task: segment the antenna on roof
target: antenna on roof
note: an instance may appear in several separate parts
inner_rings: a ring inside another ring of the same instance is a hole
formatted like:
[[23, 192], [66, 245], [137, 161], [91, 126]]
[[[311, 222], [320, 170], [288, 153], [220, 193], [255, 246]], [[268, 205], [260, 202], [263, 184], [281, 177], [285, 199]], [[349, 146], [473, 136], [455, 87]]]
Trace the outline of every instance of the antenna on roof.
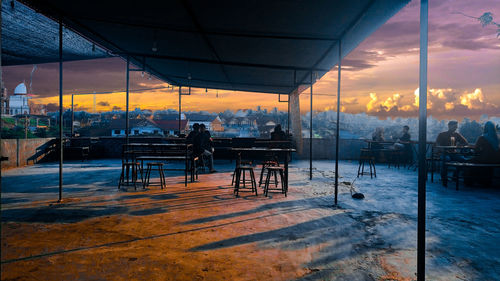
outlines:
[[37, 68], [37, 65], [35, 64], [34, 63], [33, 68], [30, 75], [30, 84], [29, 86], [30, 90], [30, 94], [33, 94], [32, 85], [32, 80], [33, 74]]
[[96, 93], [94, 90], [93, 99], [93, 113], [96, 113]]

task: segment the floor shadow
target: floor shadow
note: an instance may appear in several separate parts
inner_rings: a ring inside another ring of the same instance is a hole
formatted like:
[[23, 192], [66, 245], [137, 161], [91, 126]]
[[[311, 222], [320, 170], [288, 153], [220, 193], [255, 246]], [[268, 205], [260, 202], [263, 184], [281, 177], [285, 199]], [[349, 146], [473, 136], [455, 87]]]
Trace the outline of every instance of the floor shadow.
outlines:
[[[201, 218], [185, 222], [183, 223], [187, 225], [192, 224], [199, 224], [232, 218], [238, 217], [265, 211], [273, 209], [272, 210], [278, 214], [281, 212], [298, 211], [314, 208], [322, 208], [324, 205], [324, 200], [320, 198], [309, 198], [307, 199], [294, 200], [277, 202], [261, 205], [253, 209], [248, 210], [244, 211], [225, 214]], [[231, 198], [222, 197], [218, 196], [217, 198], [220, 200], [226, 200]]]

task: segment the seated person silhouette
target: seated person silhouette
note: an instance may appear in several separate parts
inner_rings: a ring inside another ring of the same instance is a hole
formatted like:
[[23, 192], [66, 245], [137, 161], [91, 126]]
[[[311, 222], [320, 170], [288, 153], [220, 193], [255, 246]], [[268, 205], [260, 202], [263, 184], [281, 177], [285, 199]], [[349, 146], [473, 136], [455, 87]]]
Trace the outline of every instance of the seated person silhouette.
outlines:
[[[457, 145], [461, 146], [468, 145], [467, 141], [460, 133], [456, 132], [458, 126], [458, 122], [454, 120], [448, 121], [448, 131], [442, 132], [437, 136], [436, 142], [436, 146], [457, 146]], [[442, 163], [441, 168], [441, 178], [442, 180], [446, 177], [448, 172], [445, 163], [451, 161], [462, 162], [466, 162], [465, 156], [456, 154], [450, 153], [445, 156], [441, 156]], [[447, 150], [451, 152], [454, 150]]]
[[280, 124], [279, 124], [275, 126], [274, 130], [271, 134], [271, 140], [274, 141], [286, 141], [287, 139], [286, 133], [284, 131], [283, 132]]
[[398, 139], [397, 137], [397, 141], [394, 145], [394, 149], [399, 150], [403, 150], [404, 154], [404, 158], [403, 160], [406, 164], [411, 162], [413, 158], [413, 154], [411, 145], [410, 140], [411, 140], [411, 136], [409, 133], [409, 126], [405, 125], [404, 127], [403, 125], [403, 130], [401, 135]]
[[217, 172], [214, 168], [213, 158], [213, 154], [214, 150], [213, 147], [213, 143], [210, 132], [206, 130], [206, 126], [203, 124], [200, 125], [200, 130], [199, 134], [195, 137], [194, 141], [195, 153], [197, 153], [202, 156], [208, 158], [208, 166], [211, 174]]
[[[474, 149], [476, 156], [471, 159], [471, 162], [485, 164], [500, 164], [500, 150], [498, 137], [496, 128], [494, 123], [490, 121], [485, 123], [483, 134], [477, 138]], [[491, 186], [493, 175], [493, 168], [487, 167], [473, 167], [464, 171], [464, 180], [466, 185], [471, 185], [475, 183], [485, 186]]]

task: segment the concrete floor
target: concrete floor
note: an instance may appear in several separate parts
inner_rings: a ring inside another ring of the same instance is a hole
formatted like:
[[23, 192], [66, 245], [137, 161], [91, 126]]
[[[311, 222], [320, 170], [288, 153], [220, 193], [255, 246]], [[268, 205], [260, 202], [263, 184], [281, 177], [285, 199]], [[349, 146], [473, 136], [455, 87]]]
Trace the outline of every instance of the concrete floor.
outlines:
[[[65, 163], [63, 203], [56, 203], [58, 187], [58, 164], [51, 163], [4, 171], [2, 181], [1, 280], [396, 280], [416, 280], [417, 173], [413, 171], [377, 166], [377, 178], [363, 177], [355, 181], [355, 188], [367, 197], [363, 200], [352, 200], [347, 185], [341, 185], [339, 199], [340, 208], [333, 208], [333, 162], [315, 161], [313, 180], [308, 179], [308, 161], [294, 161], [291, 166], [289, 196], [274, 192], [267, 198], [260, 193], [257, 198], [249, 192], [242, 192], [240, 198], [235, 198], [230, 187], [232, 164], [228, 162], [215, 162], [219, 173], [200, 175], [199, 181], [184, 187], [183, 176], [178, 172], [168, 172], [166, 191], [154, 185], [144, 191], [139, 189], [116, 190], [121, 167], [119, 159]], [[427, 280], [500, 280], [500, 189], [462, 188], [458, 191], [429, 182], [427, 194]], [[340, 165], [341, 181], [353, 182], [358, 164], [342, 161]]]

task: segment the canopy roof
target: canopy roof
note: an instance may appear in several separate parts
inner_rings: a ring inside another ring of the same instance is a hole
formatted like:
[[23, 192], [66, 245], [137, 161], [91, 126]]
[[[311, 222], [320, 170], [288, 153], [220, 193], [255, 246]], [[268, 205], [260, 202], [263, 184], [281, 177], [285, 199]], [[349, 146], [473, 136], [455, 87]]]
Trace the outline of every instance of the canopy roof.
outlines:
[[[2, 65], [7, 65], [34, 64], [40, 63], [55, 62], [59, 60], [59, 24], [50, 19], [15, 1], [7, 1], [3, 0], [1, 3], [2, 7]], [[101, 58], [109, 56], [106, 51], [101, 48], [97, 47], [71, 30], [64, 29], [63, 34], [63, 56], [65, 61]]]
[[[145, 0], [141, 1], [51, 0], [24, 0], [25, 4], [54, 19], [62, 17], [63, 23], [75, 31], [113, 53], [125, 57], [129, 56], [135, 65], [172, 84], [182, 86], [288, 94], [311, 81], [311, 70], [314, 78], [320, 78], [338, 63], [339, 39], [341, 43], [343, 57], [405, 5], [410, 0], [354, 0], [338, 1], [324, 0], [306, 1], [302, 0], [288, 1], [240, 1], [228, 0], [214, 1], [192, 0], [161, 1]], [[57, 56], [51, 56], [55, 61]]]

